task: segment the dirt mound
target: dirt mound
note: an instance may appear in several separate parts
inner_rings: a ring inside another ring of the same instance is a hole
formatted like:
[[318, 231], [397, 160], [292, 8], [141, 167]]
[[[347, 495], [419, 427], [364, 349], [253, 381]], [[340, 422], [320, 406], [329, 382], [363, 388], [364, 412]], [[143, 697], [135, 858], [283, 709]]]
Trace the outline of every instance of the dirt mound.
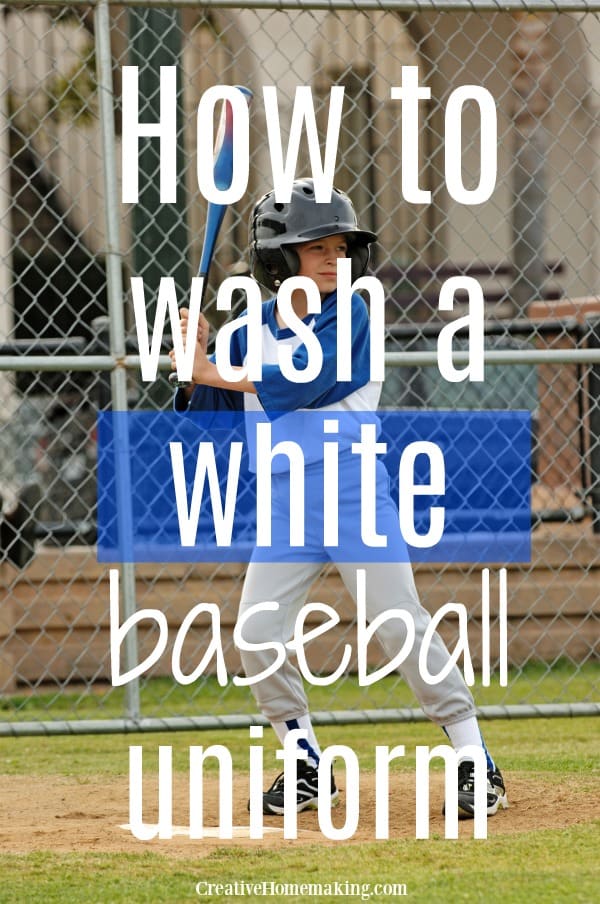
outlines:
[[[129, 821], [129, 787], [127, 778], [78, 779], [58, 776], [42, 777], [0, 775], [0, 795], [4, 812], [0, 830], [0, 847], [6, 852], [58, 851], [95, 852], [138, 852], [149, 849], [172, 856], [197, 856], [221, 846], [230, 844], [268, 848], [303, 843], [336, 844], [321, 833], [316, 811], [305, 812], [298, 815], [298, 840], [284, 840], [282, 831], [268, 832], [261, 841], [236, 836], [231, 841], [213, 837], [195, 840], [176, 834], [172, 839], [141, 842], [120, 826]], [[509, 809], [498, 813], [488, 824], [488, 837], [518, 833], [534, 829], [559, 828], [591, 821], [597, 816], [596, 794], [576, 780], [556, 782], [551, 775], [511, 774], [508, 783]], [[415, 838], [415, 798], [414, 775], [396, 774], [390, 776], [390, 838]], [[359, 823], [356, 833], [345, 844], [375, 841], [375, 783], [373, 774], [365, 773], [361, 775]], [[430, 835], [444, 836], [444, 822], [441, 812], [443, 797], [443, 777], [435, 774], [430, 782]], [[183, 826], [189, 825], [187, 775], [175, 775], [173, 792], [173, 823]], [[238, 775], [233, 782], [233, 825], [248, 826], [247, 797], [247, 776]], [[216, 778], [206, 777], [204, 784], [204, 825], [215, 827], [218, 823], [218, 784]], [[144, 790], [144, 821], [157, 822], [157, 782], [149, 777]], [[342, 803], [333, 813], [332, 824], [340, 828], [345, 821], [344, 783], [340, 782]], [[271, 829], [282, 829], [282, 819], [266, 816], [263, 824]], [[460, 822], [459, 835], [467, 837], [473, 834], [473, 822]]]

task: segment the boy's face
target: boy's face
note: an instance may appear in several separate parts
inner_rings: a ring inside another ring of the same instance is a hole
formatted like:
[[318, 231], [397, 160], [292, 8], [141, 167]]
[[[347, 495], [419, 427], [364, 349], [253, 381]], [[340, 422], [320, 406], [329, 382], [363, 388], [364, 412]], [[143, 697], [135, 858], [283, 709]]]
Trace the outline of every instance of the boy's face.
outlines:
[[317, 239], [294, 246], [299, 258], [300, 264], [298, 275], [311, 278], [316, 284], [322, 296], [329, 294], [335, 290], [337, 285], [337, 259], [346, 257], [348, 252], [348, 245], [345, 235], [341, 234]]

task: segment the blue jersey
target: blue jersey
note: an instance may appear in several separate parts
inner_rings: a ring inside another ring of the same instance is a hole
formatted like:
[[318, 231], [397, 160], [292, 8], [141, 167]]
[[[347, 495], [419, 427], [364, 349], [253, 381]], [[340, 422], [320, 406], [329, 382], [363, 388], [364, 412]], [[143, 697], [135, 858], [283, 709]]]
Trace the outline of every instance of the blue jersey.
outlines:
[[[223, 411], [231, 410], [264, 411], [268, 416], [275, 417], [284, 412], [315, 409], [326, 409], [334, 411], [374, 411], [378, 406], [382, 383], [370, 380], [370, 334], [368, 313], [364, 300], [357, 294], [352, 294], [352, 322], [351, 345], [352, 372], [350, 381], [337, 382], [337, 292], [325, 297], [320, 314], [304, 317], [304, 322], [319, 340], [323, 354], [322, 368], [314, 380], [304, 383], [294, 382], [282, 374], [278, 361], [279, 348], [284, 345], [291, 346], [293, 367], [300, 371], [307, 367], [308, 351], [298, 335], [290, 329], [279, 327], [275, 316], [276, 298], [266, 301], [262, 307], [262, 379], [255, 382], [257, 395], [236, 391], [195, 385], [189, 404], [182, 390], [175, 395], [175, 409], [179, 411], [192, 410]], [[245, 366], [247, 354], [247, 332], [242, 323], [248, 318], [245, 312], [238, 319], [241, 325], [232, 335], [230, 346], [230, 362], [232, 366]]]
[[[304, 322], [319, 341], [322, 351], [322, 366], [314, 380], [302, 383], [291, 380], [282, 373], [279, 364], [279, 351], [282, 346], [292, 347], [292, 365], [297, 371], [305, 370], [308, 360], [308, 349], [294, 330], [278, 326], [275, 313], [276, 298], [266, 301], [262, 307], [262, 379], [254, 383], [258, 394], [195, 385], [189, 404], [182, 390], [175, 395], [175, 409], [179, 411], [242, 411], [246, 413], [248, 446], [251, 470], [256, 471], [254, 433], [257, 420], [267, 418], [272, 421], [272, 443], [291, 440], [300, 444], [307, 464], [321, 463], [323, 456], [322, 418], [315, 420], [315, 410], [340, 414], [336, 438], [340, 452], [349, 452], [352, 443], [360, 438], [361, 413], [372, 412], [377, 408], [382, 383], [370, 380], [370, 336], [368, 312], [364, 300], [357, 294], [352, 294], [351, 343], [351, 380], [337, 381], [337, 292], [325, 297], [320, 314], [304, 317]], [[233, 367], [246, 365], [248, 331], [244, 324], [248, 316], [245, 312], [238, 318], [239, 328], [232, 333], [230, 344], [230, 363]], [[273, 472], [288, 471], [288, 462], [285, 456], [277, 456], [273, 463]]]
[[[323, 500], [325, 496], [324, 441], [334, 441], [338, 451], [338, 484], [345, 488], [339, 495], [339, 545], [335, 546], [340, 561], [368, 561], [374, 551], [363, 544], [357, 525], [361, 525], [362, 469], [360, 456], [352, 454], [352, 444], [360, 442], [362, 425], [375, 423], [378, 434], [381, 425], [375, 413], [383, 384], [370, 378], [370, 322], [366, 305], [360, 294], [351, 295], [351, 379], [345, 382], [337, 380], [337, 295], [335, 291], [324, 299], [320, 313], [304, 317], [304, 322], [319, 341], [322, 352], [322, 367], [313, 380], [301, 384], [289, 379], [280, 371], [279, 354], [282, 345], [291, 346], [293, 367], [300, 372], [308, 363], [308, 348], [292, 329], [279, 327], [276, 318], [276, 298], [263, 303], [261, 323], [262, 379], [254, 382], [257, 394], [196, 385], [189, 402], [182, 392], [176, 393], [175, 410], [241, 411], [245, 413], [247, 445], [250, 471], [257, 471], [256, 437], [257, 421], [270, 421], [269, 447], [273, 454], [266, 452], [271, 476], [273, 533], [273, 547], [255, 550], [252, 561], [324, 561], [331, 551], [323, 548]], [[384, 553], [377, 549], [378, 560], [407, 561], [407, 550], [398, 528], [398, 512], [389, 493], [389, 476], [382, 461], [377, 460], [370, 490], [377, 510], [377, 521], [391, 539]], [[287, 540], [292, 517], [297, 517], [296, 487], [288, 453], [277, 449], [278, 445], [290, 441], [302, 450], [306, 535], [302, 548], [290, 547]], [[230, 343], [230, 365], [246, 365], [248, 331], [244, 324], [248, 316], [245, 312], [238, 318], [239, 328], [232, 332]]]

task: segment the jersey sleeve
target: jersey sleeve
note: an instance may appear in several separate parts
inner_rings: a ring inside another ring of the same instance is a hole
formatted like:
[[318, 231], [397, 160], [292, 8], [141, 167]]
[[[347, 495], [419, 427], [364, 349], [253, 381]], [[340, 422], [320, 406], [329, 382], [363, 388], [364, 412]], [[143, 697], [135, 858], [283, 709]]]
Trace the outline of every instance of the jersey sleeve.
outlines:
[[[288, 379], [282, 374], [279, 365], [263, 365], [262, 380], [255, 384], [260, 403], [268, 415], [306, 408], [321, 408], [341, 400], [370, 381], [370, 337], [368, 312], [363, 298], [356, 293], [351, 296], [352, 314], [351, 345], [352, 377], [350, 381], [337, 382], [337, 296], [333, 295], [326, 299], [322, 310], [315, 320], [314, 333], [319, 340], [323, 354], [321, 370], [314, 380], [304, 383], [298, 383]], [[292, 357], [293, 366], [298, 370], [304, 370], [308, 362], [308, 350], [302, 343], [295, 351]]]

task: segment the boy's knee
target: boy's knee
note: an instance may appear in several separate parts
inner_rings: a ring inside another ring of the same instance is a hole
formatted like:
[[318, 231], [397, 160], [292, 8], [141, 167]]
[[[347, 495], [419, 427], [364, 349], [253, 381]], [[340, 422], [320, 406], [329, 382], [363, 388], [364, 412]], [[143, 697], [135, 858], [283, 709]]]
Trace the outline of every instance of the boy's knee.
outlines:
[[241, 652], [241, 646], [246, 645], [257, 645], [266, 643], [272, 639], [272, 634], [269, 630], [269, 626], [268, 619], [266, 619], [259, 614], [242, 621], [238, 620], [235, 627], [234, 634], [234, 643], [237, 650]]

